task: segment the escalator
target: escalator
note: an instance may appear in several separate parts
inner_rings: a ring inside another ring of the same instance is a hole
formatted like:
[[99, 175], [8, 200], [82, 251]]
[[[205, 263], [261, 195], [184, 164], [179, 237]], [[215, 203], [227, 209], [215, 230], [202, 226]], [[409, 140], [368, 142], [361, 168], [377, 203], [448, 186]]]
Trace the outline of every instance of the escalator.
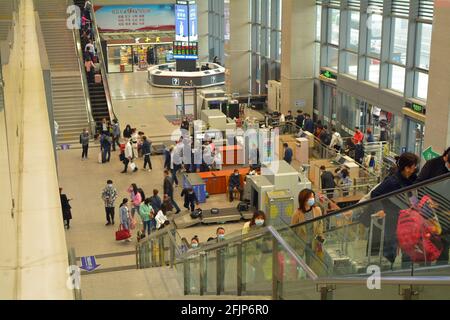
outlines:
[[[93, 43], [95, 47], [97, 60], [98, 58], [99, 67], [96, 73], [100, 77], [101, 81], [97, 81], [88, 85], [92, 114], [96, 124], [96, 131], [97, 133], [102, 131], [102, 121], [105, 119], [110, 122], [114, 119], [116, 119], [112, 106], [107, 80], [105, 64], [103, 60], [104, 55], [103, 54], [100, 39], [95, 20], [95, 14], [93, 9], [88, 5], [87, 10], [89, 11], [90, 17]], [[85, 55], [84, 51], [88, 40], [82, 38], [83, 28], [80, 31], [80, 37], [79, 39], [83, 57]], [[84, 0], [74, 0], [74, 4], [78, 6], [82, 15], [83, 15], [85, 2]]]
[[[296, 226], [290, 226], [281, 221], [274, 221], [270, 226], [256, 230], [246, 235], [236, 234], [227, 235], [227, 241], [206, 243], [194, 250], [185, 251], [186, 245], [181, 242], [175, 229], [159, 232], [137, 246], [137, 260], [139, 268], [157, 267], [165, 264], [174, 266], [179, 274], [186, 295], [252, 295], [271, 296], [275, 299], [315, 300], [320, 299], [390, 299], [450, 299], [450, 268], [447, 256], [441, 254], [440, 261], [426, 261], [427, 255], [414, 263], [405, 259], [408, 255], [398, 248], [396, 228], [389, 216], [411, 208], [411, 204], [429, 198], [421, 210], [422, 215], [439, 222], [441, 232], [437, 231], [433, 243], [448, 255], [448, 242], [450, 230], [450, 174], [349, 207]], [[310, 230], [321, 230], [316, 228], [309, 228], [311, 224], [321, 224], [322, 228], [320, 235], [325, 241], [316, 241], [319, 237]], [[396, 246], [394, 259], [387, 254], [392, 246]], [[387, 218], [381, 218], [376, 214], [384, 210]]]

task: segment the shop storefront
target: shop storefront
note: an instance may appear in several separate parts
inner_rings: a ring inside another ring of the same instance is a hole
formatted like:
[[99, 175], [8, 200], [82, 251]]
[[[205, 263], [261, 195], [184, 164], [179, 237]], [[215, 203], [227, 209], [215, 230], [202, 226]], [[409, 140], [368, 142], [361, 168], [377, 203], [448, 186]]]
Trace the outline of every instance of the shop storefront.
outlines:
[[94, 6], [97, 25], [102, 41], [105, 42], [107, 69], [109, 73], [141, 71], [147, 71], [147, 68], [153, 65], [173, 62], [173, 42], [175, 39], [175, 4], [143, 4], [141, 5], [122, 5]]
[[[346, 93], [339, 90], [333, 82], [329, 80], [324, 81], [320, 81], [320, 92], [319, 96], [320, 102], [314, 112], [315, 121], [319, 120], [330, 128], [336, 128], [339, 133], [344, 137], [348, 137], [353, 136], [355, 127], [359, 127], [364, 133], [369, 127], [378, 141], [388, 142], [392, 152], [399, 154], [406, 148], [410, 148], [402, 138], [402, 133], [407, 131], [404, 127], [407, 123], [403, 114], [394, 114], [358, 97]], [[414, 123], [411, 123], [410, 128], [416, 128]]]
[[107, 44], [107, 67], [109, 73], [118, 73], [140, 71], [147, 71], [149, 66], [168, 63], [175, 61], [173, 55], [173, 45], [170, 41], [163, 43], [133, 44]]

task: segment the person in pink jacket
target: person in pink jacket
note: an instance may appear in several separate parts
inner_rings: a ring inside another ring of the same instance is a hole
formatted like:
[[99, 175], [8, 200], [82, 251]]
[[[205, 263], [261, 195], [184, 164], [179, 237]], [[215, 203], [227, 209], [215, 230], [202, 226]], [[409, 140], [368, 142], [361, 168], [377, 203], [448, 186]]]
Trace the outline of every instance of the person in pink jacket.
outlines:
[[142, 195], [139, 189], [136, 184], [132, 184], [128, 190], [129, 194], [130, 192], [130, 197], [132, 204], [131, 215], [133, 219], [134, 217], [136, 212], [139, 213], [139, 209], [141, 204], [145, 199], [142, 199]]

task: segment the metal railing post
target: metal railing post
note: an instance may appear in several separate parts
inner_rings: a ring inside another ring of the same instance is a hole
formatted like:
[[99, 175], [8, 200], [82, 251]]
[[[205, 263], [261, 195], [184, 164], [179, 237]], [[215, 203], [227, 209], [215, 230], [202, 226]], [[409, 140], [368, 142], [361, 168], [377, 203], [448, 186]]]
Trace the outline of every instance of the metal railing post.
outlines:
[[279, 252], [278, 247], [278, 243], [277, 239], [273, 236], [272, 237], [272, 299], [275, 300], [281, 300], [282, 296], [281, 291], [282, 293], [282, 282], [281, 284], [282, 279], [279, 279], [280, 268], [278, 258]]
[[189, 295], [190, 293], [190, 266], [189, 261], [190, 260], [186, 259], [185, 260], [183, 263], [184, 285], [184, 295]]
[[243, 256], [242, 243], [237, 244], [237, 296], [242, 296], [244, 281], [244, 277], [243, 279], [244, 274], [243, 269]]
[[202, 252], [199, 256], [199, 264], [200, 288], [199, 287], [200, 296], [202, 296], [204, 295], [206, 291], [205, 284], [206, 276], [205, 260], [206, 254]]

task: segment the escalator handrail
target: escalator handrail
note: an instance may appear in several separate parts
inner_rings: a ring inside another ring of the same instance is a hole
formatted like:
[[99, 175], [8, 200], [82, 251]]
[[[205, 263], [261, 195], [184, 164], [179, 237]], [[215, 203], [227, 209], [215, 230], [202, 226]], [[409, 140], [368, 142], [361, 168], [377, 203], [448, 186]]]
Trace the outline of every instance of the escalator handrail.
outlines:
[[[83, 55], [83, 51], [81, 47], [81, 39], [79, 34], [79, 30], [73, 27], [72, 31], [74, 39], [75, 44], [75, 48], [80, 71], [81, 81], [84, 93], [84, 97], [89, 124], [92, 137], [96, 132], [96, 125], [95, 120], [93, 117], [92, 106], [90, 96], [88, 83], [85, 69], [84, 64]], [[71, 4], [74, 5], [73, 0], [70, 0]]]
[[[406, 285], [429, 286], [450, 286], [450, 277], [446, 276], [416, 276], [414, 277], [380, 277], [381, 284], [386, 285]], [[367, 285], [367, 277], [340, 277], [336, 278], [319, 278], [315, 280], [316, 284], [321, 285], [362, 285]]]
[[318, 276], [308, 265], [295, 251], [286, 241], [275, 229], [273, 226], [269, 226], [268, 229], [269, 231], [278, 242], [288, 253], [292, 258], [294, 258], [298, 265], [300, 265], [307, 275], [308, 275], [309, 279], [314, 280], [314, 281], [318, 279]]
[[328, 219], [329, 217], [334, 216], [340, 215], [347, 212], [358, 209], [359, 207], [366, 206], [379, 201], [398, 195], [424, 187], [424, 186], [433, 185], [438, 182], [444, 181], [450, 178], [450, 173], [446, 173], [448, 174], [443, 175], [409, 186], [389, 193], [375, 198], [370, 199], [361, 203], [358, 203], [322, 216], [290, 226], [290, 228], [295, 228], [311, 223], [319, 221], [324, 219]]
[[95, 41], [97, 45], [96, 48], [98, 55], [98, 60], [100, 67], [102, 79], [103, 84], [108, 108], [109, 115], [111, 120], [118, 119], [114, 111], [114, 110], [110, 93], [110, 90], [108, 82], [106, 69], [104, 59], [103, 49], [101, 44], [101, 40], [96, 21], [95, 13], [93, 9], [94, 4], [93, 2], [92, 6], [88, 6], [90, 12], [91, 18], [91, 25], [93, 29], [95, 36]]

